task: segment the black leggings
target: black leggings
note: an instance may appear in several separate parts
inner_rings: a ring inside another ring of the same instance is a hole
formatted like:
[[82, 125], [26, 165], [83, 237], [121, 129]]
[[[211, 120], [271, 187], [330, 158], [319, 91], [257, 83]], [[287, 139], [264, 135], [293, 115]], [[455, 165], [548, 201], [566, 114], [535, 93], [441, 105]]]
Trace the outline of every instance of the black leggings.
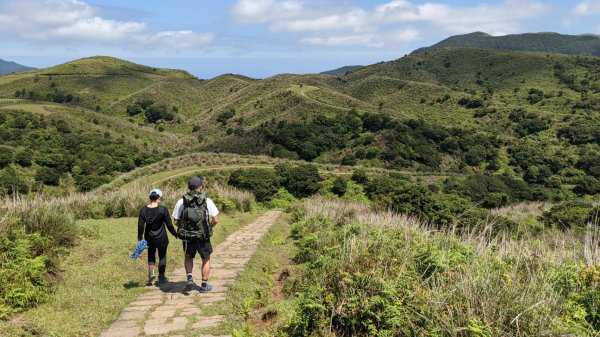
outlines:
[[149, 243], [148, 246], [148, 264], [156, 264], [156, 250], [158, 250], [159, 264], [159, 275], [164, 275], [166, 267], [167, 257], [167, 245], [162, 246], [158, 247], [151, 243]]

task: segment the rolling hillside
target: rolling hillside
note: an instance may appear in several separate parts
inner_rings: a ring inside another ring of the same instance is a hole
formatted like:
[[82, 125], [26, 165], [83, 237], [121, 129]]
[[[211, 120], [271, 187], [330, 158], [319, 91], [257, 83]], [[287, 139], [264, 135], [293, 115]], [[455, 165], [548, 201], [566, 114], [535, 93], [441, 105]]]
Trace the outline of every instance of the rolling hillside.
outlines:
[[[161, 154], [179, 154], [201, 150], [267, 155], [326, 163], [380, 167], [404, 170], [506, 175], [542, 188], [545, 198], [566, 193], [590, 193], [600, 189], [595, 158], [600, 153], [598, 127], [600, 104], [600, 60], [595, 57], [580, 57], [557, 54], [452, 48], [435, 50], [361, 68], [339, 76], [319, 74], [303, 75], [284, 74], [261, 80], [229, 74], [202, 81], [183, 71], [152, 68], [108, 57], [88, 58], [45, 69], [0, 77], [0, 111], [26, 110], [36, 114], [44, 113], [40, 106], [52, 106], [55, 116], [62, 113], [67, 122], [102, 120], [95, 128], [120, 126], [114, 131], [129, 130], [123, 138]], [[18, 149], [21, 144], [16, 140], [11, 147]]]
[[434, 49], [453, 47], [451, 48], [484, 48], [515, 51], [522, 51], [545, 52], [579, 55], [591, 55], [600, 56], [600, 36], [591, 34], [577, 35], [566, 35], [548, 32], [538, 33], [514, 34], [502, 36], [492, 36], [488, 34], [480, 32], [475, 32], [468, 34], [453, 36], [446, 39], [429, 47], [420, 48], [414, 51], [413, 54], [421, 54]]

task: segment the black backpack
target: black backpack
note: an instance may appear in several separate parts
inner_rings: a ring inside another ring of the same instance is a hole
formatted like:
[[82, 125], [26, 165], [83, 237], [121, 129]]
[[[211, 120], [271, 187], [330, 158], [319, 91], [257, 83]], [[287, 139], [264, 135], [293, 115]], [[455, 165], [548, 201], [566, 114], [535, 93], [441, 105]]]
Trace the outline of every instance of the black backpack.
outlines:
[[209, 223], [207, 201], [206, 194], [194, 191], [190, 191], [183, 196], [183, 215], [180, 220], [180, 225], [177, 232], [178, 239], [189, 240], [193, 239], [206, 240], [212, 236], [212, 229]]

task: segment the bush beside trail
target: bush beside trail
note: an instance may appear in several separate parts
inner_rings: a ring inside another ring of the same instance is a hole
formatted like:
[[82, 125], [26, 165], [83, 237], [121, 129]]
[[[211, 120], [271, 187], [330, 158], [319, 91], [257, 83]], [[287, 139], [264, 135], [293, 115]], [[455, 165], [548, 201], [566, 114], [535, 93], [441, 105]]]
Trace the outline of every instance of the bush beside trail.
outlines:
[[445, 336], [467, 335], [480, 336], [505, 335], [541, 336], [546, 335], [597, 335], [600, 331], [599, 308], [600, 288], [600, 256], [597, 247], [592, 251], [596, 260], [586, 260], [581, 256], [584, 250], [594, 249], [589, 242], [600, 234], [590, 229], [584, 239], [573, 232], [558, 235], [548, 232], [533, 242], [484, 235], [458, 235], [429, 227], [417, 219], [390, 213], [374, 213], [363, 205], [317, 199], [306, 201], [296, 213], [292, 234], [299, 252], [295, 258], [301, 270], [284, 284], [286, 299], [276, 307], [283, 309], [271, 314], [278, 318], [273, 328], [280, 334], [303, 336], [339, 335], [344, 336]]

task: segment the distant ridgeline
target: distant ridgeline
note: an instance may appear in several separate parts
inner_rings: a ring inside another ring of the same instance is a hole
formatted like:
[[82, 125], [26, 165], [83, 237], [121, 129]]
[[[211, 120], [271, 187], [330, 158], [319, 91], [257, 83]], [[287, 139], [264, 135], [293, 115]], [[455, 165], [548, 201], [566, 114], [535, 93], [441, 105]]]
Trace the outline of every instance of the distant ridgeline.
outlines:
[[549, 52], [576, 55], [589, 55], [600, 56], [600, 36], [588, 34], [582, 35], [564, 35], [556, 33], [538, 33], [516, 34], [501, 36], [492, 36], [488, 34], [480, 32], [476, 32], [468, 34], [453, 36], [431, 46], [417, 49], [411, 54], [420, 54], [435, 49], [452, 47], [453, 48], [484, 48], [517, 51]]
[[365, 67], [360, 65], [355, 65], [353, 66], [347, 66], [341, 67], [336, 69], [323, 72], [321, 72], [321, 74], [325, 74], [337, 76], [338, 75], [345, 75], [350, 72]]
[[14, 62], [11, 62], [0, 59], [0, 76], [3, 75], [13, 73], [22, 72], [30, 70], [34, 70], [35, 68], [25, 66], [18, 64]]
[[[0, 77], [0, 142], [10, 150], [0, 167], [0, 183], [8, 194], [9, 186], [1, 177], [20, 177], [29, 191], [38, 183], [65, 186], [74, 182], [80, 189], [88, 189], [134, 167], [176, 154], [204, 150], [273, 156], [319, 162], [487, 177], [476, 181], [478, 190], [492, 192], [510, 189], [507, 185], [525, 184], [527, 191], [515, 199], [562, 199], [574, 195], [600, 193], [600, 58], [543, 52], [514, 52], [494, 49], [440, 48], [332, 75], [322, 74], [291, 75], [283, 74], [260, 80], [229, 74], [202, 81], [183, 71], [148, 67], [109, 57], [91, 57], [48, 68]], [[87, 135], [98, 142], [97, 133], [107, 132], [111, 136], [102, 142], [105, 159], [85, 157], [81, 139], [73, 139], [75, 134]], [[56, 141], [32, 141], [40, 129], [55, 130]], [[34, 152], [30, 167], [19, 164], [25, 150]], [[53, 153], [73, 159], [68, 165], [58, 165]], [[533, 41], [541, 35], [564, 39], [556, 34], [523, 34]], [[573, 39], [596, 41], [595, 36], [580, 36]], [[99, 179], [89, 182], [82, 177], [89, 173]], [[127, 160], [137, 148], [141, 154], [132, 161]], [[473, 38], [498, 39], [480, 34], [469, 34]], [[448, 189], [462, 182], [449, 180]], [[25, 120], [18, 115], [23, 110], [28, 111]], [[79, 148], [64, 148], [73, 141]], [[118, 154], [118, 160], [110, 162], [109, 157]], [[69, 134], [61, 119], [73, 132]]]

